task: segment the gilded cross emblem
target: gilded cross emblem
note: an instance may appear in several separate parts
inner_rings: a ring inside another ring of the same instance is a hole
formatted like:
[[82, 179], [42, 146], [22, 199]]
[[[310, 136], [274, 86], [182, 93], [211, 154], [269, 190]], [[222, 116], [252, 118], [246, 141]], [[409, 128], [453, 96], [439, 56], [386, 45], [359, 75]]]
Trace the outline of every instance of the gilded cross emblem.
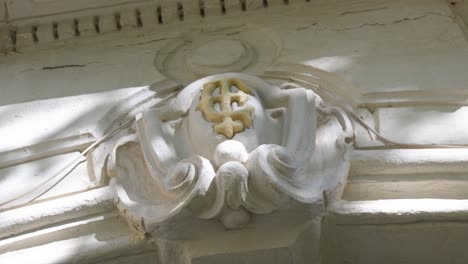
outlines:
[[[250, 128], [252, 125], [252, 115], [255, 107], [248, 106], [237, 109], [232, 108], [235, 102], [240, 107], [244, 106], [248, 98], [247, 94], [251, 94], [251, 90], [242, 82], [236, 79], [224, 79], [217, 81], [211, 82], [204, 84], [198, 108], [203, 114], [205, 119], [210, 122], [217, 123], [214, 127], [215, 132], [222, 134], [228, 138], [232, 138], [236, 133], [241, 132], [246, 128]], [[237, 88], [238, 91], [232, 92], [231, 88]], [[214, 108], [218, 103], [219, 109]], [[216, 91], [220, 92], [215, 95]]]

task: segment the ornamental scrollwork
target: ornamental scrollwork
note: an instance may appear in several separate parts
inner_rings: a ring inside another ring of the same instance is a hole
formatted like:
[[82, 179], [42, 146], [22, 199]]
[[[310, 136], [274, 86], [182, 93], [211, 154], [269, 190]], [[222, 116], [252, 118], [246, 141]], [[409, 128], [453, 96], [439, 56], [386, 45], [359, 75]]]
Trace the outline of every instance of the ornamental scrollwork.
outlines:
[[338, 108], [326, 106], [320, 97], [310, 90], [297, 86], [284, 88], [257, 77], [238, 73], [227, 73], [209, 76], [194, 82], [182, 89], [172, 101], [137, 115], [135, 123], [135, 133], [122, 137], [116, 145], [108, 160], [107, 170], [116, 194], [115, 202], [119, 210], [134, 227], [144, 232], [151, 232], [160, 224], [187, 210], [203, 219], [218, 219], [228, 228], [239, 228], [248, 224], [253, 215], [269, 213], [282, 208], [289, 202], [312, 204], [322, 200], [322, 193], [337, 187], [345, 181], [349, 168], [349, 140], [352, 136], [352, 128], [348, 116]]

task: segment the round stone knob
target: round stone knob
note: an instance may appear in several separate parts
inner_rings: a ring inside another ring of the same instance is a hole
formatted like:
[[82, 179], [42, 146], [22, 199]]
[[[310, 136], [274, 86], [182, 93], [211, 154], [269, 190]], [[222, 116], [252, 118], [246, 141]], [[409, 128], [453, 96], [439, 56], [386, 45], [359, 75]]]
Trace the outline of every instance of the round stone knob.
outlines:
[[244, 146], [241, 142], [234, 140], [226, 140], [218, 145], [215, 150], [214, 159], [217, 166], [220, 166], [230, 161], [234, 161], [242, 163], [246, 161], [248, 157], [248, 154]]

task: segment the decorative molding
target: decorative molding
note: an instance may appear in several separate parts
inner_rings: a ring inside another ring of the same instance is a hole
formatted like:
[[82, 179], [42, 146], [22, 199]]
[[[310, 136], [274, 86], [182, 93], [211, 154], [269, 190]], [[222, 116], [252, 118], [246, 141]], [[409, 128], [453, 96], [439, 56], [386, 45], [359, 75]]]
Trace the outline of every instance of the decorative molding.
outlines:
[[[322, 203], [324, 191], [332, 199], [341, 191], [349, 171], [349, 152], [351, 147], [352, 127], [347, 115], [338, 108], [326, 106], [318, 95], [304, 88], [289, 84], [273, 85], [257, 77], [235, 73], [211, 75], [187, 86], [167, 105], [148, 110], [136, 117], [136, 133], [120, 138], [108, 160], [107, 169], [113, 187], [116, 191], [116, 206], [133, 228], [143, 233], [152, 232], [160, 225], [187, 210], [203, 219], [218, 219], [228, 228], [238, 228], [248, 224], [253, 214], [264, 214], [287, 207], [292, 203], [305, 204]], [[207, 84], [218, 83], [227, 80], [235, 80], [248, 88], [251, 94], [246, 94], [248, 98], [238, 111], [249, 108], [253, 109], [252, 126], [231, 136], [219, 135], [211, 122], [207, 121], [199, 110], [200, 98]]]
[[157, 51], [154, 61], [155, 68], [170, 80], [187, 85], [196, 79], [219, 73], [234, 72], [242, 72], [255, 75], [263, 73], [265, 69], [272, 65], [279, 56], [282, 50], [282, 41], [275, 33], [269, 30], [247, 26], [243, 24], [236, 24], [228, 27], [216, 29], [211, 32], [204, 32], [197, 30], [187, 33], [181, 34], [167, 41], [168, 42]]
[[[98, 36], [102, 34], [127, 31], [131, 30], [154, 29], [163, 24], [168, 24], [193, 20], [200, 20], [210, 17], [239, 14], [257, 9], [262, 9], [274, 6], [286, 6], [290, 5], [289, 1], [274, 1], [270, 3], [266, 0], [202, 0], [198, 1], [184, 0], [153, 1], [149, 0], [129, 0], [111, 1], [107, 0], [93, 1], [78, 4], [70, 0], [41, 1], [23, 0], [8, 1], [0, 2], [2, 14], [7, 14], [2, 19], [0, 16], [0, 51], [4, 53], [26, 49], [42, 44], [55, 42], [74, 41], [84, 37]], [[307, 3], [309, 0], [302, 0], [294, 3]]]
[[115, 208], [112, 202], [113, 191], [108, 187], [104, 187], [66, 196], [59, 199], [55, 199], [9, 210], [0, 212], [2, 221], [0, 221], [0, 238], [4, 238], [10, 236], [20, 234], [24, 232], [58, 223], [81, 218], [99, 213], [109, 212]]
[[468, 176], [466, 173], [468, 166], [466, 159], [468, 148], [453, 148], [451, 149], [392, 149], [370, 150], [354, 150], [351, 159], [351, 168], [342, 199], [350, 201], [363, 200], [406, 199], [436, 198], [443, 199], [467, 199]]
[[410, 90], [388, 91], [365, 93], [361, 96], [361, 101], [358, 106], [360, 108], [366, 108], [373, 111], [379, 108], [411, 107], [426, 106], [431, 106], [435, 107], [442, 106], [468, 106], [468, 91], [459, 89], [434, 89], [432, 90]]
[[427, 222], [432, 223], [435, 221], [442, 222], [457, 222], [461, 221], [465, 222], [468, 216], [468, 199], [450, 199], [389, 199], [387, 200], [361, 201], [351, 201], [353, 202], [343, 201], [337, 202], [330, 210], [333, 217], [337, 224], [344, 225], [350, 225], [354, 226], [400, 224], [408, 223], [410, 224]]
[[437, 174], [465, 174], [468, 169], [468, 164], [466, 158], [468, 155], [468, 148], [451, 148], [446, 149], [395, 149], [373, 150], [354, 150], [352, 157], [351, 175], [371, 175], [373, 176], [384, 175]]
[[77, 151], [82, 151], [95, 142], [95, 138], [89, 133], [82, 134], [41, 143], [5, 152], [0, 152], [0, 169], [39, 159], [72, 152]]

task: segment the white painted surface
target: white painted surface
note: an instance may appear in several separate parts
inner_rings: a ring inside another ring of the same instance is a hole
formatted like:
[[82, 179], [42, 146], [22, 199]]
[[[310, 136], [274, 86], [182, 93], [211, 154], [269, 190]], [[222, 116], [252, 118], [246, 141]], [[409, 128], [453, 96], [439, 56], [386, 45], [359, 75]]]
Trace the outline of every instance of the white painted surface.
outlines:
[[468, 149], [462, 148], [454, 148], [436, 149], [393, 149], [371, 150], [355, 150], [352, 156], [351, 175], [361, 176], [366, 175], [395, 175], [424, 174], [437, 173], [441, 174], [448, 173], [465, 173], [468, 169], [467, 159], [468, 155]]
[[[21, 104], [17, 104], [0, 106], [0, 137], [5, 140], [0, 141], [0, 151], [5, 152], [20, 148], [45, 142], [83, 134], [90, 133], [97, 139], [104, 133], [100, 129], [107, 129], [106, 125], [111, 125], [103, 121], [102, 128], [96, 125], [100, 120], [104, 118], [107, 112], [118, 103], [123, 103], [125, 99], [138, 92], [147, 89], [147, 87], [135, 87], [104, 93], [98, 93], [74, 97], [67, 97], [58, 99], [42, 100]], [[28, 88], [24, 92], [31, 95], [35, 93]], [[52, 75], [45, 75], [46, 78], [57, 79]], [[7, 91], [4, 98], [15, 98], [10, 96]], [[56, 87], [52, 83], [50, 87]], [[57, 88], [53, 89], [62, 90]]]
[[404, 143], [410, 142], [424, 144], [436, 143], [443, 144], [468, 144], [468, 137], [466, 131], [468, 131], [468, 122], [465, 121], [468, 114], [468, 107], [451, 106], [439, 107], [431, 106], [433, 107], [415, 107], [393, 108], [383, 108], [378, 110], [377, 117], [380, 130], [383, 134], [388, 135], [394, 140]]
[[[276, 60], [304, 63], [337, 73], [364, 91], [422, 90], [450, 88], [464, 89], [467, 79], [462, 70], [466, 65], [468, 50], [464, 36], [458, 25], [451, 18], [452, 14], [447, 4], [442, 1], [389, 1], [365, 2], [351, 1], [338, 4], [301, 3], [298, 7], [272, 8], [251, 16], [246, 12], [241, 19], [255, 28], [265, 28], [272, 29], [282, 42], [281, 56]], [[178, 36], [177, 31], [186, 35], [191, 31], [198, 32], [204, 28], [209, 28], [209, 34], [217, 32], [213, 24], [220, 19], [207, 17], [206, 21], [191, 25], [182, 23], [161, 26], [156, 32], [142, 31], [145, 35], [130, 39], [125, 36], [136, 36], [129, 31], [120, 37], [114, 36], [103, 37], [100, 43], [84, 44], [74, 47], [71, 54], [68, 49], [57, 48], [52, 51], [42, 51], [2, 58], [2, 62], [11, 66], [0, 71], [3, 80], [8, 80], [2, 87], [6, 92], [8, 103], [27, 101], [39, 98], [45, 98], [114, 89], [149, 84], [161, 78], [152, 66], [152, 57], [157, 49], [167, 42], [167, 38]], [[226, 16], [225, 24], [218, 24], [219, 28], [232, 28], [231, 33], [242, 31], [242, 23], [234, 22], [236, 16]], [[86, 65], [82, 67], [73, 67], [48, 71], [41, 71], [41, 67], [53, 67], [62, 65]], [[88, 77], [72, 82], [68, 81], [84, 75]], [[30, 92], [31, 85], [35, 87], [35, 94]], [[200, 32], [198, 37], [202, 38], [207, 33]], [[288, 17], [285, 24], [283, 17]]]
[[[63, 179], [61, 175], [64, 169], [77, 159], [80, 158], [80, 154], [76, 152], [54, 156], [43, 159], [37, 160], [6, 168], [0, 169], [0, 178], [2, 182], [0, 189], [0, 208], [5, 208], [26, 203], [32, 200], [36, 197], [39, 199], [43, 199], [73, 192], [77, 192], [89, 189], [96, 186], [88, 176], [86, 163], [80, 163]], [[54, 185], [57, 186], [46, 193], [43, 193]], [[9, 202], [15, 197], [19, 197], [15, 201]], [[40, 187], [34, 189], [35, 185]], [[44, 182], [50, 179], [47, 183]]]
[[0, 152], [0, 168], [3, 168], [50, 156], [63, 154], [75, 151], [83, 151], [96, 140], [90, 133], [86, 133], [80, 135], [68, 137], [53, 141], [48, 141], [41, 143], [29, 146], [25, 148], [20, 148], [10, 151]]
[[[238, 52], [243, 43], [261, 43], [254, 47], [262, 52], [249, 61], [259, 71], [278, 61], [304, 63], [332, 72], [355, 85], [348, 91], [358, 99], [366, 92], [405, 91], [430, 91], [431, 97], [449, 90], [467, 90], [468, 47], [463, 30], [447, 2], [432, 0], [391, 1], [312, 1], [308, 3], [292, 1], [287, 7], [282, 1], [271, 1], [265, 9], [260, 1], [248, 2], [248, 12], [234, 11], [238, 3], [226, 1], [227, 15], [220, 15], [219, 2], [206, 1], [206, 18], [199, 18], [199, 9], [187, 9], [185, 20], [180, 22], [174, 5], [163, 5], [164, 25], [159, 25], [152, 9], [142, 10], [144, 27], [135, 27], [135, 16], [121, 12], [123, 30], [118, 32], [113, 14], [85, 12], [79, 14], [82, 38], [75, 37], [68, 23], [75, 17], [57, 16], [38, 21], [38, 43], [34, 44], [29, 21], [18, 29], [17, 52], [0, 57], [0, 106], [0, 151], [5, 152], [49, 140], [89, 133], [98, 138], [108, 126], [151, 105], [133, 109], [133, 101], [124, 99], [141, 91], [149, 91], [147, 87], [163, 79], [163, 74], [185, 77], [193, 73], [177, 66], [204, 63], [203, 56], [209, 56], [211, 48], [218, 56], [221, 51], [214, 41], [200, 50], [198, 44], [208, 40], [225, 39], [222, 46], [231, 47], [230, 62], [243, 57], [244, 53]], [[269, 215], [252, 219], [254, 224], [238, 232], [226, 231], [213, 220], [210, 233], [199, 222], [170, 224], [163, 233], [185, 237], [199, 227], [198, 238], [175, 246], [172, 240], [156, 241], [160, 250], [138, 251], [139, 243], [132, 243], [129, 230], [122, 223], [99, 221], [61, 228], [61, 221], [72, 221], [86, 214], [99, 214], [112, 208], [109, 192], [102, 195], [103, 201], [87, 192], [0, 212], [0, 224], [5, 236], [22, 234], [31, 237], [14, 244], [15, 250], [0, 256], [0, 260], [22, 263], [37, 255], [36, 262], [64, 262], [71, 260], [80, 262], [133, 263], [137, 257], [142, 262], [161, 258], [169, 263], [177, 257], [185, 258], [189, 249], [194, 262], [206, 263], [237, 259], [248, 261], [289, 261], [297, 248], [310, 253], [303, 262], [323, 256], [323, 263], [466, 263], [466, 191], [466, 151], [462, 149], [374, 150], [363, 149], [355, 153], [347, 197], [353, 202], [333, 205], [324, 234], [333, 244], [322, 244], [322, 253], [317, 253], [318, 242], [294, 243], [299, 240], [298, 223], [286, 223], [287, 215], [272, 220]], [[464, 107], [431, 106], [371, 109], [376, 111], [371, 122], [385, 135], [392, 139], [408, 143], [464, 143], [466, 139], [466, 112]], [[157, 52], [177, 38], [186, 41], [184, 51], [176, 64], [159, 64]], [[94, 32], [93, 15], [101, 15], [101, 35]], [[58, 40], [53, 40], [51, 19], [58, 19]], [[34, 235], [32, 228], [41, 228], [52, 224], [53, 231]], [[368, 146], [366, 130], [358, 133], [360, 146]], [[226, 62], [227, 57], [217, 57], [208, 60], [210, 66]], [[98, 156], [109, 151], [114, 141], [102, 147]], [[103, 162], [98, 160], [90, 170], [101, 171]], [[67, 2], [53, 1], [39, 4], [44, 7]], [[464, 199], [409, 199], [430, 197]], [[456, 93], [449, 93], [446, 98], [456, 99]], [[28, 11], [42, 12], [46, 9], [37, 8]], [[124, 101], [124, 110], [115, 106]], [[74, 9], [75, 3], [62, 7]], [[27, 2], [13, 3], [18, 7]], [[15, 11], [17, 16], [29, 16]], [[314, 251], [306, 246], [314, 244]], [[147, 11], [154, 14], [146, 18]], [[99, 174], [96, 179], [106, 179]], [[249, 251], [254, 246], [257, 252]], [[51, 10], [61, 12], [66, 9]]]
[[[88, 218], [82, 221], [80, 225], [72, 226], [64, 224], [59, 226], [57, 230], [50, 230], [51, 232], [31, 239], [25, 243], [28, 247], [21, 246], [21, 243], [15, 243], [5, 246], [7, 250], [1, 251], [0, 260], [3, 263], [29, 263], [31, 262], [48, 264], [51, 263], [98, 263], [115, 259], [128, 255], [131, 256], [150, 251], [151, 245], [135, 238], [128, 231], [125, 226], [118, 218], [104, 215], [104, 216]], [[9, 251], [8, 246], [14, 250]], [[53, 242], [49, 242], [52, 237]], [[154, 262], [156, 258], [152, 256]]]
[[113, 209], [112, 202], [113, 193], [106, 187], [97, 189], [68, 196], [64, 198], [52, 200], [10, 210], [0, 212], [2, 219], [0, 226], [0, 236], [6, 237], [24, 232], [30, 230], [61, 222], [68, 221], [82, 217], [91, 215], [103, 212], [107, 212]]
[[468, 227], [465, 222], [468, 205], [466, 200], [410, 199], [397, 200], [356, 202], [342, 202], [333, 207], [331, 216], [327, 218], [327, 232], [325, 263], [350, 263], [354, 264], [389, 263], [465, 263], [468, 256], [464, 247]]
[[[227, 229], [242, 228], [248, 224], [253, 214], [267, 214], [285, 207], [292, 201], [309, 205], [320, 204], [326, 192], [330, 201], [340, 195], [349, 170], [349, 157], [353, 130], [348, 116], [338, 108], [326, 105], [318, 95], [300, 86], [282, 89], [286, 84], [273, 85], [258, 77], [236, 73], [225, 73], [212, 75], [193, 82], [180, 91], [171, 103], [145, 111], [136, 117], [136, 133], [124, 136], [117, 141], [105, 167], [111, 177], [111, 186], [116, 190], [116, 205], [120, 212], [141, 233], [157, 231], [159, 226], [183, 214], [184, 207], [195, 207], [190, 211], [203, 219], [219, 219]], [[219, 109], [215, 110], [215, 104], [221, 105]], [[236, 124], [242, 127], [235, 130]]]

